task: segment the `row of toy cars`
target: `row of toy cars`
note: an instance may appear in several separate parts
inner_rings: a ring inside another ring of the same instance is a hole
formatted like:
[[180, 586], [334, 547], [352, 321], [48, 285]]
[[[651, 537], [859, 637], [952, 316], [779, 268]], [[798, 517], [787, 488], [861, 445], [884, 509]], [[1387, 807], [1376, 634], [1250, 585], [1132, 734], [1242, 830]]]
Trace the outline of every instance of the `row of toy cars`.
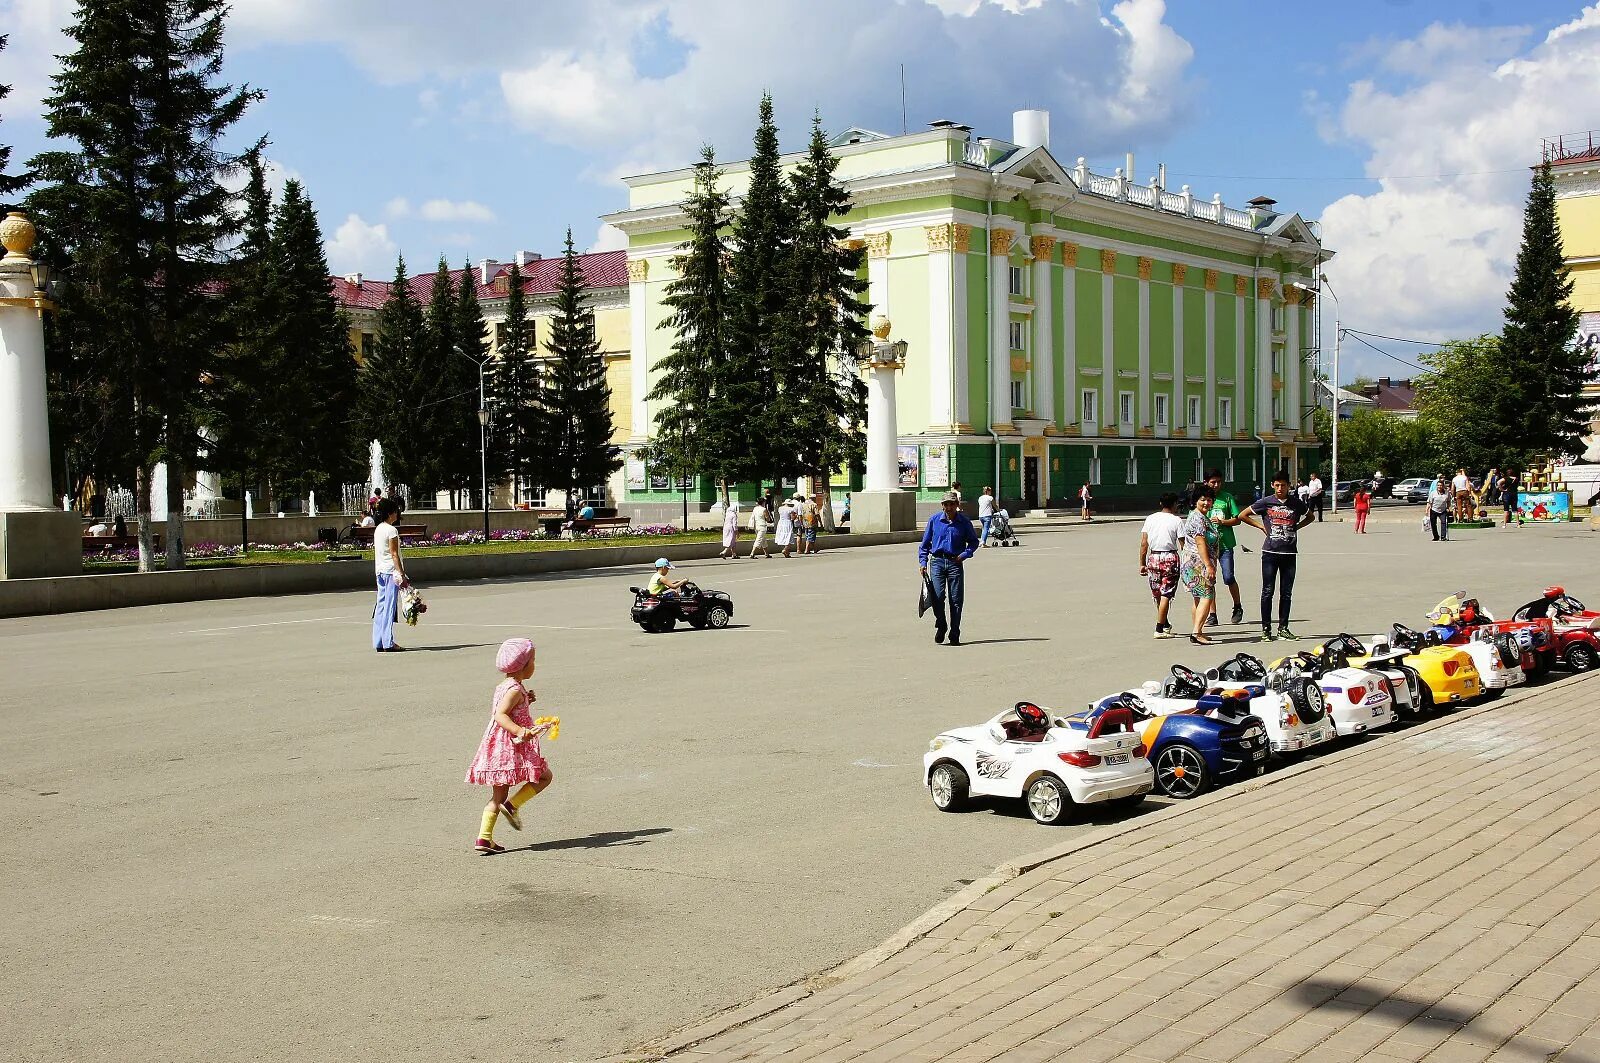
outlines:
[[1177, 663], [1166, 678], [1098, 698], [1084, 711], [1061, 716], [1031, 702], [1021, 702], [986, 723], [944, 731], [932, 740], [924, 760], [924, 781], [937, 808], [957, 812], [975, 798], [1022, 798], [1038, 823], [1067, 822], [1079, 806], [1095, 804], [1136, 805], [1152, 790], [1180, 799], [1197, 797], [1219, 782], [1263, 774], [1270, 756], [1295, 755], [1343, 737], [1363, 734], [1429, 715], [1441, 706], [1496, 695], [1560, 664], [1582, 672], [1600, 663], [1600, 612], [1589, 611], [1560, 587], [1551, 587], [1507, 621], [1498, 621], [1463, 591], [1449, 597], [1427, 615], [1434, 625], [1418, 632], [1396, 622], [1388, 633], [1364, 641], [1343, 632], [1318, 646], [1268, 664], [1243, 652], [1202, 674]]

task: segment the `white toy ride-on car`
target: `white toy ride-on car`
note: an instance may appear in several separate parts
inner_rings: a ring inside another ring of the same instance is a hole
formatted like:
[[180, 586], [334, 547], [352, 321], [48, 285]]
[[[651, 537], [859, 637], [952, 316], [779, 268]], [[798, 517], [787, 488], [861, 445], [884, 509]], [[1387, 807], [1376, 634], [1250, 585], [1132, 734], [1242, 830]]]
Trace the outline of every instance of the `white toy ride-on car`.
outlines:
[[1408, 654], [1407, 649], [1372, 640], [1366, 643], [1350, 634], [1340, 633], [1311, 651], [1318, 656], [1335, 653], [1343, 655], [1345, 664], [1376, 673], [1387, 679], [1396, 715], [1405, 720], [1421, 719], [1429, 710], [1428, 696], [1422, 679], [1416, 668], [1404, 662]]
[[1323, 693], [1327, 711], [1340, 737], [1358, 735], [1397, 725], [1399, 720], [1389, 682], [1383, 675], [1366, 669], [1348, 666], [1342, 653], [1325, 647], [1320, 655], [1304, 651], [1274, 663], [1274, 668], [1287, 668], [1314, 679]]
[[1320, 688], [1315, 681], [1288, 670], [1269, 671], [1261, 660], [1249, 654], [1241, 653], [1206, 672], [1204, 681], [1216, 689], [1248, 691], [1251, 696], [1251, 712], [1264, 722], [1274, 755], [1282, 756], [1299, 752], [1333, 741], [1337, 736], [1332, 722], [1328, 717]]
[[1033, 818], [1043, 825], [1066, 823], [1080, 806], [1113, 802], [1125, 806], [1137, 805], [1155, 786], [1154, 773], [1127, 709], [1104, 712], [1088, 722], [1076, 725], [1030, 702], [1022, 702], [985, 723], [942, 732], [931, 741], [924, 759], [924, 781], [937, 808], [951, 813], [966, 808], [970, 798], [986, 797], [1024, 799]]

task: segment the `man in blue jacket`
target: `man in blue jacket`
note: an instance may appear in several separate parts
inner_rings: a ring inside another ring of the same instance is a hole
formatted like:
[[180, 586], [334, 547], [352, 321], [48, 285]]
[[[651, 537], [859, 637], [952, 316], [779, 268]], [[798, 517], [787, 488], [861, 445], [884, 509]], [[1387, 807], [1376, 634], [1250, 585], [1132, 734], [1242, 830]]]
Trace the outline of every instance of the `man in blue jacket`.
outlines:
[[[932, 605], [936, 621], [935, 643], [945, 643], [948, 628], [948, 645], [960, 645], [961, 620], [964, 597], [964, 564], [979, 548], [980, 540], [970, 519], [959, 510], [960, 496], [953, 491], [943, 496], [940, 513], [929, 519], [919, 549], [919, 567], [930, 582], [932, 590]], [[949, 622], [947, 626], [945, 604], [949, 601]]]

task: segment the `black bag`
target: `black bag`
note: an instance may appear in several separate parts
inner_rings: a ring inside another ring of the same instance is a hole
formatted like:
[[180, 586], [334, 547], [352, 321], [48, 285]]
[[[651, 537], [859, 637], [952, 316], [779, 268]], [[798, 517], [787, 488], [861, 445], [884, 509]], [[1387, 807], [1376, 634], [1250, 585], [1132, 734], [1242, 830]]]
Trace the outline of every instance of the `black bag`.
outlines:
[[933, 599], [933, 590], [931, 579], [924, 572], [921, 581], [918, 610], [918, 617], [921, 618], [931, 607]]

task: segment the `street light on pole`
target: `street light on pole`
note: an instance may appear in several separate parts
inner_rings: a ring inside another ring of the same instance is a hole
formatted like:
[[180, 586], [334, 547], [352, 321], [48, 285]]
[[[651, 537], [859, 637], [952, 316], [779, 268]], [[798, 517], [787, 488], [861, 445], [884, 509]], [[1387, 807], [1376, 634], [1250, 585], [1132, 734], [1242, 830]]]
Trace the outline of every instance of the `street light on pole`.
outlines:
[[[1340, 323], [1340, 303], [1325, 274], [1318, 274], [1319, 288], [1314, 288], [1299, 282], [1290, 282], [1291, 286], [1318, 296], [1322, 288], [1334, 300], [1336, 309], [1335, 341], [1330, 392], [1332, 417], [1331, 442], [1331, 468], [1330, 479], [1332, 487], [1331, 511], [1338, 513], [1338, 458], [1340, 407], [1339, 367], [1342, 330]], [[1319, 335], [1318, 340], [1320, 346], [1321, 339]]]
[[485, 374], [488, 361], [487, 357], [480, 361], [471, 357], [459, 345], [453, 349], [475, 365], [478, 369], [479, 383], [479, 406], [477, 412], [477, 417], [480, 429], [480, 482], [483, 516], [483, 529], [486, 543], [490, 536], [490, 502], [487, 477], [486, 446], [486, 434], [489, 417], [486, 402]]

